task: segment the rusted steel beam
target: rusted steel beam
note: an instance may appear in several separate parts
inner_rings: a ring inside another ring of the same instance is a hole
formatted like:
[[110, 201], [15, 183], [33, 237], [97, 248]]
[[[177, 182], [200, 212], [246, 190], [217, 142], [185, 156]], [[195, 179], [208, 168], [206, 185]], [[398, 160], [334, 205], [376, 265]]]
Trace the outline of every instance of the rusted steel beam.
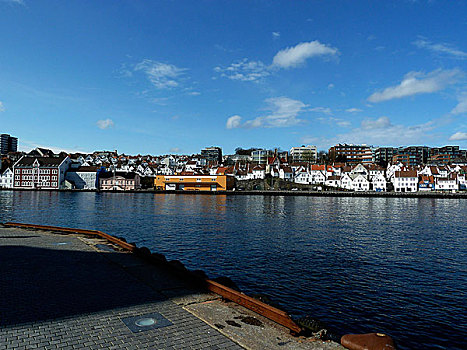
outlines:
[[287, 313], [237, 291], [211, 280], [206, 279], [207, 289], [223, 297], [247, 308], [277, 323], [282, 325], [296, 333], [300, 333], [301, 329], [290, 317]]
[[10, 222], [4, 224], [5, 226], [16, 227], [29, 228], [45, 230], [53, 231], [58, 232], [65, 232], [82, 234], [98, 236], [118, 245], [123, 248], [130, 251], [133, 251], [137, 248], [133, 245], [125, 242], [117, 238], [97, 230], [80, 229], [63, 227], [29, 224]]
[[[294, 322], [286, 312], [271, 306], [249, 296], [211, 280], [205, 278], [204, 283], [208, 290], [255, 312], [287, 328], [296, 333], [300, 333], [302, 329]], [[52, 226], [43, 225], [27, 224], [11, 222], [6, 222], [5, 226], [37, 229], [60, 232], [65, 232], [92, 235], [105, 239], [123, 248], [132, 252], [136, 252], [137, 250], [136, 246], [123, 241], [117, 238], [97, 230], [78, 229], [72, 228]]]

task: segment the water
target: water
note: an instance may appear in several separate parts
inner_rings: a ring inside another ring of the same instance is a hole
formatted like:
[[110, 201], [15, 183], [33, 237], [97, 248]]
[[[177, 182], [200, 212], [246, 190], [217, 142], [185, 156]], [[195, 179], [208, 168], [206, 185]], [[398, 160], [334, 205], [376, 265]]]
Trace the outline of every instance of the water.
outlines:
[[96, 229], [118, 236], [166, 255], [168, 259], [180, 259], [188, 268], [204, 270], [210, 277], [230, 276], [244, 292], [265, 294], [294, 316], [310, 315], [321, 320], [340, 333], [384, 332], [393, 336], [401, 349], [464, 349], [467, 335], [467, 201], [463, 199], [306, 197], [254, 196], [203, 196], [165, 194], [24, 192], [0, 191], [0, 220]]

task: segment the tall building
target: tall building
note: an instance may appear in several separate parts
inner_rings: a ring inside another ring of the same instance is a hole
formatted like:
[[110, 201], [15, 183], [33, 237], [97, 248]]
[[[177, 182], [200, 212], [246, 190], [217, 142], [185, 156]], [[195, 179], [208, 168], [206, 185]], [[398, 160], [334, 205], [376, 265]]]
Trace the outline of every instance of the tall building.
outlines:
[[290, 155], [293, 161], [296, 162], [316, 162], [317, 158], [317, 147], [315, 146], [309, 146], [311, 145], [306, 146], [302, 145], [301, 147], [292, 147], [290, 151]]
[[333, 161], [341, 162], [345, 162], [351, 165], [355, 165], [361, 163], [367, 164], [372, 163], [373, 159], [373, 155], [372, 150], [369, 146], [365, 145], [339, 144], [334, 146], [329, 149], [329, 158]]
[[397, 152], [397, 148], [391, 147], [379, 147], [374, 150], [373, 155], [373, 162], [377, 164], [386, 164], [391, 162], [393, 158], [393, 157]]
[[253, 150], [251, 154], [252, 158], [252, 162], [260, 164], [267, 164], [268, 158], [268, 157], [272, 157], [274, 156], [274, 152], [271, 150], [259, 149], [255, 149], [257, 150]]
[[443, 163], [445, 164], [450, 163], [453, 161], [467, 159], [467, 150], [463, 150], [458, 146], [445, 146], [443, 147], [430, 148], [430, 156], [429, 161], [435, 163]]
[[396, 163], [400, 162], [407, 166], [415, 166], [423, 164], [426, 164], [429, 157], [430, 152], [430, 148], [426, 146], [410, 146], [408, 147], [399, 147], [396, 152], [393, 156], [392, 163]]
[[217, 161], [219, 164], [222, 163], [222, 149], [219, 147], [207, 147], [201, 150], [201, 156], [202, 156], [208, 161]]
[[6, 154], [9, 152], [17, 152], [17, 148], [18, 140], [16, 137], [12, 137], [8, 134], [1, 134], [0, 137], [0, 154]]

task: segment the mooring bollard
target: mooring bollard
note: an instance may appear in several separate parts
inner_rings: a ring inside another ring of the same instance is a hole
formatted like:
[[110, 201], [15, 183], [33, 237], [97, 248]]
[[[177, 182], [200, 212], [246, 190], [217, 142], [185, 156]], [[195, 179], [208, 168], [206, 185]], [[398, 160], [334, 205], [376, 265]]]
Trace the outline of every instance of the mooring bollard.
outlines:
[[369, 333], [367, 334], [349, 334], [342, 336], [341, 340], [341, 344], [348, 349], [353, 350], [396, 350], [395, 345], [393, 339], [389, 336], [385, 334], [379, 333]]

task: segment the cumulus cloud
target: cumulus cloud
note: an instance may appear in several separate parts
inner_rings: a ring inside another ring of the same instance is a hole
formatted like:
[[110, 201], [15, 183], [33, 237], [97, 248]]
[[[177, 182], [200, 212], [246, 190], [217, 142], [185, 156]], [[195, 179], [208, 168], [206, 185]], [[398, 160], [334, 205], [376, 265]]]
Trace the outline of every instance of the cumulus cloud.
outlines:
[[364, 119], [361, 123], [361, 128], [365, 130], [370, 130], [387, 128], [392, 126], [392, 125], [388, 117], [384, 116], [381, 117], [375, 120], [371, 119]]
[[454, 134], [448, 139], [451, 141], [462, 141], [467, 140], [467, 132], [458, 132]]
[[179, 79], [184, 73], [188, 69], [177, 67], [174, 65], [151, 60], [145, 59], [134, 66], [134, 71], [141, 71], [145, 74], [147, 78], [156, 88], [161, 89], [168, 89], [177, 87], [180, 84]]
[[4, 112], [5, 110], [5, 108], [3, 102], [0, 101], [0, 112]]
[[[216, 66], [213, 70], [222, 76], [232, 80], [249, 81], [256, 82], [270, 75], [274, 71], [278, 69], [289, 68], [300, 66], [308, 59], [317, 56], [337, 56], [339, 53], [338, 49], [322, 44], [318, 41], [300, 43], [296, 46], [287, 48], [280, 51], [274, 56], [273, 61], [271, 65], [267, 65], [260, 61], [250, 61], [247, 57], [241, 60], [233, 63], [227, 67]], [[273, 37], [279, 37], [280, 33], [273, 31]], [[334, 87], [333, 83], [328, 85], [329, 90]]]
[[241, 119], [243, 118], [237, 115], [233, 115], [235, 116], [232, 116], [227, 119], [226, 126], [227, 129], [239, 128], [241, 124]]
[[273, 39], [276, 39], [280, 37], [280, 33], [278, 32], [272, 32]]
[[295, 100], [285, 97], [268, 98], [265, 101], [268, 105], [267, 109], [270, 113], [264, 116], [260, 116], [254, 119], [248, 120], [242, 124], [242, 117], [238, 116], [233, 116], [228, 118], [226, 126], [228, 128], [264, 128], [287, 127], [302, 123], [304, 120], [297, 118], [298, 114], [304, 111], [308, 106], [299, 100]]
[[181, 149], [177, 147], [172, 147], [174, 148], [170, 148], [169, 151], [171, 153], [178, 153], [182, 150]]
[[446, 43], [433, 43], [427, 40], [423, 39], [419, 39], [412, 43], [419, 48], [423, 48], [438, 53], [446, 54], [454, 57], [460, 59], [467, 59], [467, 52], [457, 49], [451, 45]]
[[338, 49], [332, 47], [321, 43], [316, 40], [315, 41], [299, 43], [298, 45], [284, 49], [280, 51], [274, 56], [272, 65], [279, 68], [291, 68], [299, 66], [303, 64], [307, 59], [318, 56], [335, 56], [339, 54]]
[[459, 78], [464, 74], [458, 69], [446, 70], [438, 69], [429, 73], [425, 74], [421, 72], [410, 72], [406, 74], [400, 84], [395, 86], [389, 87], [380, 92], [376, 92], [368, 97], [368, 101], [375, 103], [393, 99], [401, 98], [418, 94], [427, 93], [432, 93], [443, 89], [449, 85], [456, 83]]
[[458, 103], [455, 108], [450, 112], [453, 114], [463, 114], [467, 113], [467, 92], [464, 92], [464, 93], [458, 96]]
[[98, 128], [103, 129], [103, 130], [106, 129], [111, 128], [115, 125], [114, 124], [113, 120], [109, 119], [99, 120], [98, 120], [96, 124], [97, 124]]
[[249, 61], [246, 57], [243, 60], [233, 63], [229, 66], [224, 68], [218, 66], [214, 68], [214, 71], [218, 73], [222, 76], [232, 80], [249, 81], [257, 81], [269, 75], [270, 73], [267, 66], [260, 61]]

